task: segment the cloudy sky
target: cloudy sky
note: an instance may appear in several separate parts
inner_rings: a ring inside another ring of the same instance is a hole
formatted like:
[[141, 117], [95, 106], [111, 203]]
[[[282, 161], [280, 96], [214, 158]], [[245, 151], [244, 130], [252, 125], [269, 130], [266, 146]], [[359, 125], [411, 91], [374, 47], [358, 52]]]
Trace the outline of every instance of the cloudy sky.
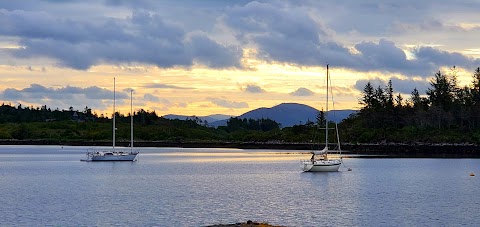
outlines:
[[428, 88], [429, 79], [437, 72], [456, 73], [461, 85], [469, 85], [474, 69], [480, 66], [480, 19], [478, 12], [480, 1], [464, 0], [455, 1], [433, 0], [384, 0], [306, 1], [188, 0], [22, 0], [18, 1], [0, 0], [0, 101], [9, 104], [35, 107], [45, 105], [52, 108], [66, 109], [71, 108], [82, 110], [87, 106], [99, 114], [112, 113], [113, 78], [116, 77], [117, 108], [123, 113], [129, 113], [130, 89], [134, 90], [134, 109], [155, 110], [159, 115], [172, 114], [195, 115], [223, 114], [238, 115], [258, 107], [269, 107], [288, 101], [305, 104], [321, 109], [325, 94], [325, 67], [329, 63], [336, 109], [357, 109], [360, 92], [368, 80], [377, 86], [392, 80], [395, 91], [407, 98], [415, 87], [422, 93]]

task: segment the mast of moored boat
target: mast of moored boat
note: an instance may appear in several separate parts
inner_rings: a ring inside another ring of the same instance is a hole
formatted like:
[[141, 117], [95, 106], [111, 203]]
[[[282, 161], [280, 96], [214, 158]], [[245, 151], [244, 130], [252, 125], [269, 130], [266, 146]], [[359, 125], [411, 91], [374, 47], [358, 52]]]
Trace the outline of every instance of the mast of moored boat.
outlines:
[[133, 120], [133, 89], [131, 89], [131, 113], [130, 111], [131, 119], [131, 152], [133, 152], [133, 145], [134, 141], [133, 132], [133, 123], [134, 125]]
[[[335, 130], [337, 143], [337, 147], [339, 151], [340, 156], [341, 154], [341, 146], [339, 136], [338, 124], [335, 120]], [[334, 119], [335, 117], [335, 103], [333, 97], [333, 93], [330, 89], [329, 93], [330, 92], [332, 93], [331, 97], [332, 101], [332, 106], [334, 113]], [[328, 76], [328, 82], [332, 83], [331, 82], [331, 77]], [[327, 67], [328, 69], [328, 66]]]
[[116, 129], [115, 120], [115, 99], [116, 101], [115, 92], [115, 76], [114, 79], [114, 84], [113, 101], [113, 146], [112, 144], [113, 148], [113, 151], [115, 151], [115, 133]]
[[329, 88], [329, 65], [327, 64], [326, 82], [326, 103], [325, 120], [325, 146], [327, 152], [328, 150], [328, 108], [329, 94], [328, 96]]

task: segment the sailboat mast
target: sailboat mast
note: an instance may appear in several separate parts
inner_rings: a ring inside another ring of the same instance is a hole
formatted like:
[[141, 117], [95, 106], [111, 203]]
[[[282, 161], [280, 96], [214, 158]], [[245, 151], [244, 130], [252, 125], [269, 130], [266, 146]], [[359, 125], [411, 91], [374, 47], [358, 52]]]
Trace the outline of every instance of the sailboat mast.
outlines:
[[326, 124], [325, 129], [325, 146], [327, 149], [328, 151], [328, 110], [329, 94], [328, 96], [329, 90], [329, 66], [327, 63], [327, 68], [326, 79], [327, 83], [326, 88], [326, 105], [325, 120]]
[[115, 151], [115, 127], [116, 129], [115, 120], [115, 99], [116, 101], [115, 92], [115, 76], [114, 78], [114, 89], [113, 104], [113, 151]]
[[134, 140], [133, 133], [133, 88], [131, 91], [131, 113], [130, 111], [131, 115], [130, 113], [131, 117], [131, 151], [133, 151], [133, 144]]

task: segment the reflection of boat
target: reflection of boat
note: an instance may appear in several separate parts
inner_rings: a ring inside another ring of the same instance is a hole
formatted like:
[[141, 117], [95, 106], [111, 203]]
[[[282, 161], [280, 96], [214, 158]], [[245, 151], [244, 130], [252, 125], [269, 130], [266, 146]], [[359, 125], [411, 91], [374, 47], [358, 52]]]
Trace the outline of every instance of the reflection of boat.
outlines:
[[325, 148], [319, 151], [312, 151], [312, 156], [310, 160], [306, 160], [302, 161], [302, 168], [304, 172], [333, 172], [338, 171], [342, 161], [341, 157], [339, 158], [329, 158], [329, 153], [338, 152], [340, 155], [341, 153], [338, 130], [337, 124], [335, 122], [335, 128], [336, 136], [337, 140], [336, 149], [330, 151], [328, 145], [328, 130], [329, 132], [328, 123], [328, 118], [329, 86], [330, 80], [329, 76], [328, 65], [327, 66], [327, 72], [326, 101], [325, 124]]
[[133, 151], [133, 110], [132, 106], [133, 102], [132, 93], [133, 95], [133, 89], [131, 92], [131, 135], [130, 151], [124, 151], [116, 150], [115, 145], [115, 129], [116, 131], [115, 122], [115, 77], [114, 79], [114, 89], [113, 120], [113, 146], [111, 151], [88, 151], [86, 154], [86, 159], [82, 159], [82, 161], [136, 161], [139, 153], [138, 151]]

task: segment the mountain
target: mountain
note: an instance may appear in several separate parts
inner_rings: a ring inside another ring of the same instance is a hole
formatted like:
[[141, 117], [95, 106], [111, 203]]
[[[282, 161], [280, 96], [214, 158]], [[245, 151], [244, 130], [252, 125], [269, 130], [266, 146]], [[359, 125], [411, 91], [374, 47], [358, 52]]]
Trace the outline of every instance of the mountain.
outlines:
[[191, 116], [179, 115], [169, 114], [162, 117], [169, 119], [177, 119], [182, 120], [198, 118], [203, 121], [207, 121], [209, 123], [224, 120], [234, 116], [229, 115], [217, 114], [205, 116]]
[[287, 127], [292, 126], [298, 124], [304, 124], [308, 121], [315, 121], [318, 110], [314, 108], [307, 105], [294, 103], [285, 103], [269, 108], [261, 108], [247, 112], [239, 116], [239, 118], [244, 118], [248, 119], [250, 118], [255, 119], [268, 118], [277, 122], [281, 124], [281, 127]]
[[[267, 118], [275, 121], [281, 124], [281, 127], [289, 127], [294, 125], [303, 124], [309, 121], [315, 122], [319, 110], [316, 109], [307, 105], [295, 103], [285, 103], [269, 108], [260, 108], [250, 111], [238, 116], [238, 118], [255, 119]], [[354, 110], [338, 110], [334, 112], [334, 116], [330, 116], [333, 121], [339, 122], [347, 117], [351, 114], [357, 112]], [[212, 122], [211, 121], [209, 125], [214, 127], [223, 126], [227, 124], [228, 119], [223, 120]], [[333, 111], [329, 111], [329, 114], [333, 115]]]
[[233, 116], [232, 115], [216, 114], [211, 115], [205, 116], [213, 119], [215, 119], [216, 121], [220, 120], [229, 119], [229, 118]]

